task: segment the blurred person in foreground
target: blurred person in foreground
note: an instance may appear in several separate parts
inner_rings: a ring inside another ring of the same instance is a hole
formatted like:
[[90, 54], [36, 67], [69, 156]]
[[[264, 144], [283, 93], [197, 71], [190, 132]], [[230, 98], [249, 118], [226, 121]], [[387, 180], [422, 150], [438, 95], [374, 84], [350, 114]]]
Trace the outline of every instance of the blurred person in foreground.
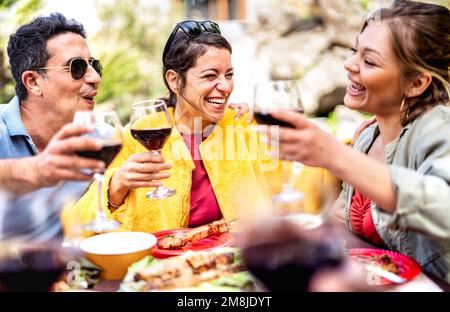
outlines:
[[[49, 16], [37, 18], [27, 24], [21, 26], [9, 39], [7, 50], [13, 77], [16, 83], [16, 95], [0, 113], [0, 188], [16, 195], [27, 194], [18, 198], [10, 197], [11, 205], [3, 205], [1, 213], [2, 233], [0, 240], [12, 237], [19, 232], [26, 235], [34, 233], [43, 240], [57, 234], [60, 230], [59, 221], [59, 211], [66, 198], [64, 194], [76, 198], [82, 195], [91, 179], [91, 175], [81, 173], [81, 167], [96, 170], [105, 166], [101, 161], [79, 157], [73, 153], [77, 150], [97, 150], [101, 148], [101, 143], [89, 138], [79, 136], [93, 129], [71, 124], [76, 110], [93, 110], [95, 103], [95, 97], [101, 80], [102, 68], [100, 62], [92, 57], [87, 45], [85, 31], [82, 25], [74, 20], [67, 19], [57, 12]], [[78, 182], [59, 183], [67, 180], [74, 180]]]
[[373, 114], [377, 122], [367, 127], [356, 140], [353, 149], [340, 143], [299, 114], [287, 112], [276, 112], [273, 116], [294, 125], [296, 129], [280, 129], [279, 141], [281, 158], [299, 161], [307, 165], [324, 167], [345, 181], [341, 198], [344, 205], [342, 212], [348, 228], [373, 244], [411, 256], [418, 261], [424, 270], [450, 283], [450, 117], [449, 98], [450, 88], [449, 77], [450, 55], [450, 10], [442, 6], [410, 1], [395, 1], [392, 7], [375, 11], [365, 23], [345, 64], [348, 74], [349, 84], [344, 100], [346, 107]]
[[[131, 136], [129, 124], [125, 130], [123, 148], [105, 173], [104, 194], [103, 200], [110, 217], [122, 223], [122, 230], [153, 232], [159, 230], [198, 226], [223, 218], [230, 220], [237, 217], [238, 209], [245, 215], [267, 214], [271, 208], [271, 195], [282, 187], [279, 161], [261, 153], [259, 143], [247, 120], [236, 118], [236, 113], [226, 107], [234, 86], [233, 81], [234, 69], [231, 62], [232, 47], [220, 33], [219, 25], [211, 21], [184, 21], [176, 25], [166, 44], [163, 55], [163, 78], [170, 95], [166, 100], [174, 126], [160, 155], [153, 154]], [[89, 221], [94, 217], [96, 203], [96, 186], [92, 185], [90, 189], [76, 205], [83, 223]], [[164, 186], [175, 188], [176, 194], [166, 199], [146, 199], [149, 189], [160, 185], [164, 178]]]

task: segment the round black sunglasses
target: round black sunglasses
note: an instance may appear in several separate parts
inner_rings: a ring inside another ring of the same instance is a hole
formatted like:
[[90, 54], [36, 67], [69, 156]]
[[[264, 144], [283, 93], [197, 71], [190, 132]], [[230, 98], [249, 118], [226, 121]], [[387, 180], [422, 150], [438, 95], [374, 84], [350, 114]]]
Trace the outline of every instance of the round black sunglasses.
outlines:
[[73, 79], [78, 80], [82, 79], [85, 75], [87, 71], [88, 65], [91, 65], [94, 69], [99, 75], [100, 77], [102, 76], [103, 68], [100, 61], [91, 57], [89, 60], [82, 58], [74, 58], [70, 60], [69, 65], [64, 66], [60, 66], [44, 67], [36, 68], [33, 70], [40, 70], [55, 69], [60, 68], [70, 70], [71, 75]]

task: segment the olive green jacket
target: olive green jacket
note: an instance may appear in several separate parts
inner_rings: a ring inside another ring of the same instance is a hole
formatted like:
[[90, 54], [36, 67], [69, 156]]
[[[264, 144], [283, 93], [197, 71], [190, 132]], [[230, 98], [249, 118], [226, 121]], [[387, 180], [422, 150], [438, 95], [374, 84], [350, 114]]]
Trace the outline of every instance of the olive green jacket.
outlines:
[[[387, 145], [385, 150], [388, 167], [397, 197], [397, 204], [394, 215], [386, 213], [373, 202], [372, 206], [373, 220], [378, 233], [387, 246], [391, 249], [415, 258], [421, 265], [424, 270], [450, 282], [450, 107], [437, 106], [403, 128], [399, 138]], [[362, 152], [366, 153], [379, 133], [378, 124], [374, 124], [363, 131], [353, 147]], [[349, 209], [354, 191], [353, 187], [345, 183], [342, 195], [345, 200], [345, 211], [347, 226], [351, 229], [349, 218]]]

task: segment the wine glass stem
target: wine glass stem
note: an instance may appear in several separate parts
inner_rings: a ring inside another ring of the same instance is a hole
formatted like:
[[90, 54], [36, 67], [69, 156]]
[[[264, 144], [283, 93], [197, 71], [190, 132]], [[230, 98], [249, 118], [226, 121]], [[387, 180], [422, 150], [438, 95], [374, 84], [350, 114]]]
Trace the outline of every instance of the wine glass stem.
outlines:
[[284, 193], [292, 190], [293, 189], [292, 182], [292, 171], [291, 164], [287, 161], [283, 161], [282, 164], [283, 168], [283, 172], [284, 176], [282, 188]]
[[98, 193], [98, 202], [96, 216], [97, 219], [106, 219], [106, 212], [105, 214], [102, 198], [102, 190], [103, 174], [99, 173], [95, 173], [94, 175], [94, 179], [95, 179], [97, 183]]
[[[151, 153], [157, 155], [161, 155], [161, 150], [152, 150]], [[160, 187], [161, 186], [157, 186], [154, 191], [154, 193], [157, 193], [159, 191]]]

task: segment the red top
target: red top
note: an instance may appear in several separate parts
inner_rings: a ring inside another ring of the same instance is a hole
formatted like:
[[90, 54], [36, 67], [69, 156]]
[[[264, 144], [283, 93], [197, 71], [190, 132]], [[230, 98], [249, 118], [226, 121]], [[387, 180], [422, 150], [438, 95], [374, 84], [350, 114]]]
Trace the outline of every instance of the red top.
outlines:
[[205, 137], [193, 134], [195, 135], [182, 135], [191, 153], [195, 166], [195, 168], [192, 173], [192, 182], [190, 200], [190, 204], [189, 227], [196, 227], [222, 218], [222, 214], [211, 184], [202, 160], [199, 148], [200, 143], [205, 139]]
[[372, 201], [368, 198], [363, 195], [357, 190], [355, 190], [355, 193], [352, 199], [350, 210], [350, 222], [353, 232], [367, 239], [371, 242], [378, 245], [384, 245], [383, 241], [377, 232], [372, 218], [372, 214], [371, 207]]

